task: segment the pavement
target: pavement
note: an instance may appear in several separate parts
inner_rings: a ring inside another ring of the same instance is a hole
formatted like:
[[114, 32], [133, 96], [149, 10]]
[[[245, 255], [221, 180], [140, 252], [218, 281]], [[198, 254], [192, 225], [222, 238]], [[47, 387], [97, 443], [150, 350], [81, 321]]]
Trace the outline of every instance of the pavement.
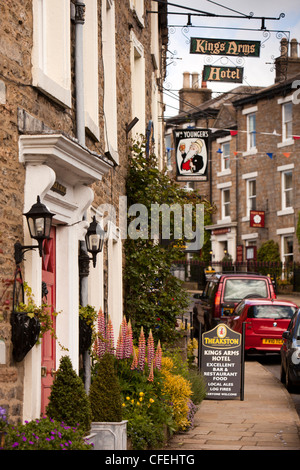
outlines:
[[164, 450], [168, 451], [180, 450], [184, 451], [189, 450], [273, 450], [300, 450], [300, 420], [294, 404], [287, 390], [276, 377], [259, 363], [245, 361], [245, 379], [244, 400], [235, 399], [231, 400], [203, 400], [199, 406], [195, 416], [194, 425], [188, 432], [176, 434], [169, 441]]

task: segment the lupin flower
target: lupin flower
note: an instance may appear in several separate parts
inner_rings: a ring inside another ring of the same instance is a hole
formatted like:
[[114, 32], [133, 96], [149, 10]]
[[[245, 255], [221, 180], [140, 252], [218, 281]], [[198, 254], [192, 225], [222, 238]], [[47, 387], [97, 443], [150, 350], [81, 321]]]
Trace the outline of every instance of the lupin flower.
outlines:
[[145, 360], [145, 338], [143, 328], [142, 326], [141, 329], [139, 340], [138, 366], [140, 370], [144, 370]]
[[133, 370], [137, 368], [138, 366], [138, 360], [134, 347], [133, 350], [133, 360], [131, 366], [131, 370]]
[[133, 352], [133, 336], [131, 324], [130, 320], [129, 319], [127, 326], [126, 336], [125, 347], [124, 356], [125, 358], [129, 358], [132, 356]]
[[161, 369], [162, 355], [162, 351], [160, 343], [160, 341], [159, 339], [155, 355], [154, 362], [154, 366], [159, 370]]
[[110, 354], [114, 354], [114, 335], [112, 322], [110, 317], [109, 316], [108, 321], [106, 335], [107, 344], [106, 345], [106, 351]]
[[105, 319], [104, 314], [101, 308], [100, 309], [98, 313], [98, 333], [99, 335], [97, 341], [97, 354], [100, 358], [104, 355], [106, 347], [106, 343], [105, 339], [106, 335], [105, 328]]
[[150, 369], [150, 373], [148, 379], [149, 382], [153, 382], [154, 378], [153, 363], [153, 361], [152, 361]]
[[117, 342], [116, 351], [116, 355], [117, 359], [123, 359], [124, 355], [124, 339], [123, 335], [122, 326], [120, 326], [120, 330]]
[[154, 359], [155, 351], [154, 346], [154, 342], [151, 328], [150, 330], [147, 343], [147, 358], [148, 366], [149, 368]]

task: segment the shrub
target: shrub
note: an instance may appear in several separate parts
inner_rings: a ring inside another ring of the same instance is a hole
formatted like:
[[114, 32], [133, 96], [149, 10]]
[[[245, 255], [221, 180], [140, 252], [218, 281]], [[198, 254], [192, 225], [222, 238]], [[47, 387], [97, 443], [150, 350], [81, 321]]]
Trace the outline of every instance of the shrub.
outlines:
[[83, 430], [89, 431], [91, 420], [91, 407], [81, 379], [72, 368], [72, 364], [70, 359], [67, 355], [61, 358], [61, 359], [59, 368], [52, 386], [48, 405], [46, 409], [47, 416], [56, 420], [65, 422], [69, 426], [75, 426], [79, 423]]
[[84, 441], [84, 430], [79, 426], [68, 426], [64, 423], [46, 417], [43, 418], [17, 425], [18, 426], [10, 426], [7, 431], [4, 448], [6, 450], [91, 450], [92, 446]]
[[120, 422], [122, 419], [122, 408], [121, 391], [118, 379], [114, 367], [114, 358], [111, 354], [105, 353], [99, 362], [96, 375], [91, 384], [89, 395], [91, 405], [93, 421], [100, 422]]
[[191, 398], [192, 393], [191, 386], [188, 380], [181, 375], [177, 374], [176, 376], [172, 371], [174, 364], [171, 358], [163, 358], [162, 365], [162, 372], [164, 379], [163, 391], [170, 397], [172, 404], [174, 416], [175, 421], [178, 429], [183, 431], [187, 429], [190, 425], [188, 418], [189, 410], [189, 401]]

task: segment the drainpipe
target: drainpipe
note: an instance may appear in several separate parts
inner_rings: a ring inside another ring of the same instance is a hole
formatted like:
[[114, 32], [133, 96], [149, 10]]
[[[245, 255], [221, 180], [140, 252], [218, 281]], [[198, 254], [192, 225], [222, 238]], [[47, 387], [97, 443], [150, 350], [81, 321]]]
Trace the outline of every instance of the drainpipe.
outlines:
[[84, 107], [84, 91], [83, 56], [83, 30], [85, 10], [85, 4], [77, 1], [75, 4], [75, 76], [76, 98], [76, 112], [77, 134], [77, 139], [81, 145], [85, 145], [85, 130]]
[[[83, 30], [85, 10], [85, 4], [77, 0], [75, 3], [75, 77], [76, 99], [76, 129], [78, 142], [85, 147], [85, 126], [84, 103], [84, 78], [83, 55]], [[86, 269], [82, 269], [80, 265], [80, 302], [82, 306], [86, 306], [88, 303], [88, 282], [89, 268], [88, 270], [89, 259], [85, 242], [81, 240], [80, 245], [80, 252], [79, 263], [84, 264]], [[84, 381], [85, 389], [88, 394], [91, 382], [91, 371], [90, 356], [88, 351], [83, 352]], [[86, 220], [86, 214], [82, 219]], [[85, 258], [85, 263], [81, 261]]]

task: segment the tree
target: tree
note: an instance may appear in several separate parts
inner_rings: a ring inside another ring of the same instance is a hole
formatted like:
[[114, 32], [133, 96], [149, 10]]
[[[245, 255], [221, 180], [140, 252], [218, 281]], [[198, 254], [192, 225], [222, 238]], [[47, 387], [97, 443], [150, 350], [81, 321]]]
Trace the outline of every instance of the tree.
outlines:
[[53, 383], [49, 400], [46, 411], [48, 417], [58, 421], [63, 421], [66, 425], [75, 426], [79, 423], [82, 428], [86, 431], [89, 431], [92, 417], [91, 412], [90, 403], [81, 379], [72, 368], [72, 364], [70, 358], [67, 356], [63, 356], [60, 361], [60, 365]]
[[[125, 245], [126, 261], [124, 274], [125, 286], [125, 308], [126, 314], [132, 321], [133, 329], [138, 333], [141, 327], [147, 332], [151, 329], [156, 340], [171, 341], [175, 339], [176, 317], [181, 316], [188, 304], [187, 294], [180, 280], [172, 275], [171, 269], [173, 263], [185, 257], [183, 247], [185, 243], [184, 236], [178, 238], [177, 233], [184, 234], [182, 217], [179, 222], [173, 213], [170, 218], [170, 240], [163, 239], [162, 229], [156, 237], [152, 237], [151, 228], [151, 211], [155, 204], [183, 208], [186, 203], [193, 207], [193, 218], [195, 222], [195, 210], [196, 204], [204, 203], [206, 211], [211, 209], [208, 202], [203, 200], [194, 192], [189, 193], [181, 188], [164, 172], [159, 170], [155, 155], [145, 156], [145, 142], [135, 142], [131, 149], [127, 181], [127, 199], [128, 207], [138, 204], [146, 209], [146, 216], [134, 219], [132, 215], [128, 220], [128, 227], [133, 226], [140, 231], [140, 238], [127, 237]], [[160, 214], [160, 224], [163, 218]]]

